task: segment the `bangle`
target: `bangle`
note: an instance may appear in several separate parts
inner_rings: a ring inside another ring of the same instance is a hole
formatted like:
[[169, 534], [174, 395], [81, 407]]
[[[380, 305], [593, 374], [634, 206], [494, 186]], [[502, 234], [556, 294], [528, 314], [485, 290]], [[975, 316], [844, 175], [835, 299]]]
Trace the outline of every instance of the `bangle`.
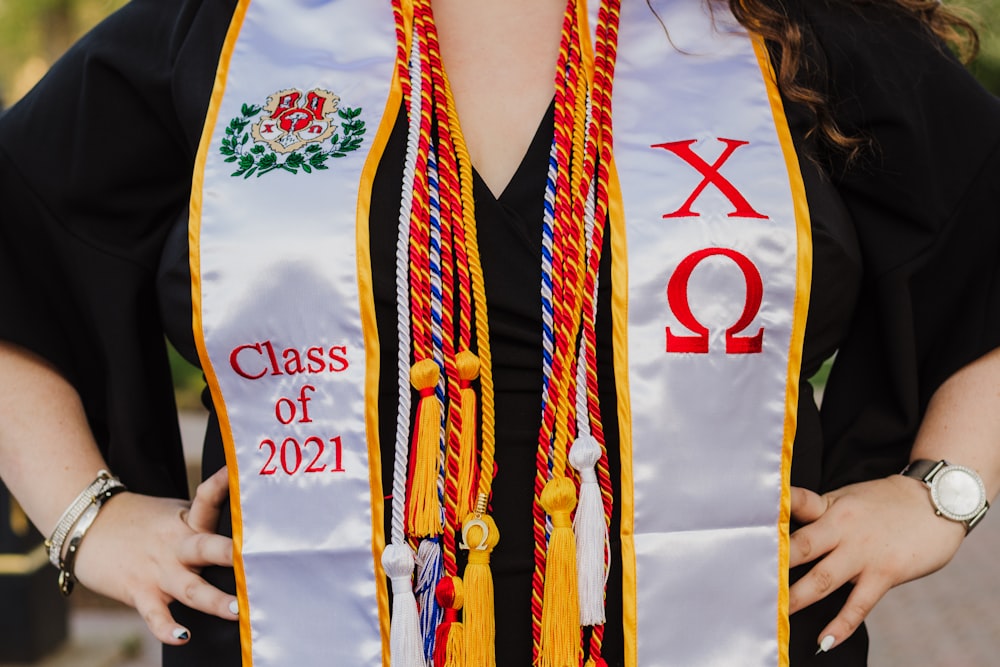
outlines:
[[59, 565], [58, 586], [63, 596], [69, 596], [72, 592], [76, 581], [74, 569], [78, 551], [84, 537], [92, 525], [104, 503], [113, 496], [125, 490], [124, 486], [119, 482], [117, 486], [112, 486], [94, 498], [92, 503], [88, 505], [73, 527], [72, 533], [69, 538], [65, 554], [60, 558]]
[[112, 488], [124, 488], [123, 484], [106, 470], [101, 470], [95, 480], [81, 493], [76, 498], [63, 513], [51, 535], [45, 544], [49, 560], [55, 567], [60, 567], [61, 557], [65, 540], [73, 527], [80, 519], [89, 506], [95, 504], [97, 498]]

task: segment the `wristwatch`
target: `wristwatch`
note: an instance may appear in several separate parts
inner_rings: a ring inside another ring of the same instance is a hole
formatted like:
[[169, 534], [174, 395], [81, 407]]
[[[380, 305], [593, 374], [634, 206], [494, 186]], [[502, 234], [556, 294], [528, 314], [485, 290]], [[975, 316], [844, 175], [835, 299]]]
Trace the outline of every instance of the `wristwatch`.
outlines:
[[921, 481], [929, 487], [931, 500], [937, 515], [965, 524], [967, 534], [982, 520], [989, 508], [984, 485], [979, 475], [973, 469], [963, 466], [950, 464], [944, 460], [935, 461], [927, 459], [917, 459], [905, 467], [901, 474]]

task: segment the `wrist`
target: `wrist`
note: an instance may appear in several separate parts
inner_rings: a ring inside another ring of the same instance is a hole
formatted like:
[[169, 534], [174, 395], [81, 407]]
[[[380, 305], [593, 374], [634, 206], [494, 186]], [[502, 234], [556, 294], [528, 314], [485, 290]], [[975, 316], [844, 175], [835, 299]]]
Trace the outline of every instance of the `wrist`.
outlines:
[[126, 489], [120, 481], [105, 470], [101, 470], [96, 477], [70, 504], [63, 513], [45, 544], [50, 562], [59, 569], [58, 585], [64, 596], [71, 595], [76, 580], [74, 570], [77, 556], [80, 546], [105, 503], [115, 495]]

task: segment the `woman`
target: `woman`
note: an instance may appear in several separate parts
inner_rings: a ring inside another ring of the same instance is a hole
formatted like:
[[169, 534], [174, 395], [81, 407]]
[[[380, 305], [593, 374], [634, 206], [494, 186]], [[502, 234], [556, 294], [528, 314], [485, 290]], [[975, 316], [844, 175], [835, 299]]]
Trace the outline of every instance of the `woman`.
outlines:
[[[765, 6], [732, 4], [742, 23], [770, 38], [769, 49], [781, 72], [787, 130], [747, 37], [735, 33], [724, 6], [625, 3], [616, 41], [614, 18], [604, 14], [593, 22], [606, 31], [590, 46], [580, 19], [559, 2], [433, 3], [433, 19], [418, 7], [299, 7], [254, 2], [224, 46], [233, 3], [134, 2], [86, 39], [4, 121], [4, 479], [47, 535], [63, 511], [106, 466], [130, 487], [93, 518], [75, 573], [89, 587], [135, 606], [164, 645], [166, 664], [237, 664], [240, 627], [257, 664], [311, 664], [298, 648], [274, 641], [297, 628], [336, 663], [377, 663], [387, 641], [383, 564], [393, 578], [393, 631], [415, 610], [405, 566], [344, 554], [360, 596], [335, 605], [340, 549], [354, 539], [375, 554], [387, 541], [400, 548], [416, 522], [402, 498], [417, 496], [418, 467], [428, 457], [395, 431], [411, 427], [393, 367], [432, 356], [434, 316], [405, 315], [433, 302], [432, 282], [407, 263], [405, 253], [441, 245], [423, 237], [405, 245], [404, 269], [395, 272], [397, 221], [453, 206], [471, 189], [484, 278], [455, 251], [453, 299], [473, 312], [442, 347], [475, 351], [481, 372], [481, 422], [491, 414], [487, 376], [496, 384], [496, 466], [491, 465], [484, 428], [474, 491], [446, 493], [445, 524], [455, 536], [483, 549], [497, 536], [490, 523], [467, 524], [448, 500], [485, 490], [502, 537], [488, 558], [497, 582], [496, 650], [499, 663], [550, 660], [542, 618], [531, 619], [533, 585], [559, 569], [545, 556], [545, 516], [566, 510], [525, 491], [567, 465], [566, 414], [579, 418], [575, 434], [604, 441], [611, 498], [598, 512], [611, 527], [606, 623], [584, 633], [585, 651], [609, 664], [702, 664], [741, 653], [741, 664], [865, 664], [862, 620], [887, 588], [936, 570], [951, 558], [967, 527], [934, 514], [925, 488], [898, 473], [909, 460], [948, 460], [977, 470], [992, 498], [1000, 487], [995, 177], [999, 169], [997, 107], [931, 37], [952, 25], [938, 7], [799, 3], [775, 13]], [[203, 466], [206, 479], [189, 508], [160, 339], [163, 330], [188, 359], [202, 363], [214, 391]], [[596, 184], [567, 193], [570, 212], [590, 201], [611, 220], [603, 243], [542, 251], [549, 161], [573, 184]], [[539, 343], [548, 328], [540, 306], [538, 268], [566, 298], [547, 297], [571, 324], [548, 341], [556, 351], [546, 365]], [[352, 480], [377, 500], [340, 505], [341, 484], [305, 484], [303, 470], [313, 464]], [[821, 421], [805, 379], [838, 350]], [[301, 528], [323, 523], [324, 561], [299, 560]], [[450, 109], [477, 174], [463, 173], [462, 141], [441, 136]], [[445, 574], [461, 574], [462, 554], [441, 540]], [[608, 108], [614, 71], [614, 170], [610, 170]], [[594, 352], [577, 354], [575, 327], [593, 333]], [[462, 285], [461, 274], [486, 287], [485, 305]], [[436, 36], [454, 103], [434, 64]], [[361, 250], [355, 259], [354, 202], [359, 202]], [[471, 403], [458, 395], [440, 403], [446, 414]], [[593, 88], [572, 88], [594, 65]], [[213, 122], [196, 161], [207, 108]], [[236, 576], [230, 508], [237, 510]], [[219, 51], [225, 66], [209, 103]], [[589, 271], [558, 273], [585, 257]], [[331, 84], [306, 68], [337, 72]], [[706, 298], [721, 304], [722, 315], [704, 310]], [[550, 543], [566, 537], [555, 518]]]

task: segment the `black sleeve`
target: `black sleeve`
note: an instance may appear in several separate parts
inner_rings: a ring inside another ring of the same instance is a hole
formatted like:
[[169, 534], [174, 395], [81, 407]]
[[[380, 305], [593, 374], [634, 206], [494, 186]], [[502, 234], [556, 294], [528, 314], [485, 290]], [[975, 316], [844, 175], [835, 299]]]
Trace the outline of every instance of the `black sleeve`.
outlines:
[[[215, 0], [133, 0], [70, 50], [32, 92], [0, 119], [0, 336], [50, 360], [80, 393], [91, 426], [110, 467], [135, 491], [166, 495], [186, 495], [186, 480], [154, 283], [164, 237], [172, 224], [186, 216], [192, 166], [220, 46], [232, 11], [232, 2]], [[51, 406], [39, 406], [37, 416], [43, 420]]]
[[866, 271], [859, 301], [849, 332], [838, 353], [823, 402], [824, 452], [824, 485], [825, 489], [896, 472], [905, 464], [915, 434], [932, 393], [955, 371], [1000, 345], [1000, 102], [981, 88], [949, 52], [912, 19], [874, 3], [860, 7], [824, 0], [806, 3], [806, 11], [826, 60], [834, 113], [845, 133], [872, 139], [872, 148], [851, 164], [834, 157], [830, 171], [855, 222]]

